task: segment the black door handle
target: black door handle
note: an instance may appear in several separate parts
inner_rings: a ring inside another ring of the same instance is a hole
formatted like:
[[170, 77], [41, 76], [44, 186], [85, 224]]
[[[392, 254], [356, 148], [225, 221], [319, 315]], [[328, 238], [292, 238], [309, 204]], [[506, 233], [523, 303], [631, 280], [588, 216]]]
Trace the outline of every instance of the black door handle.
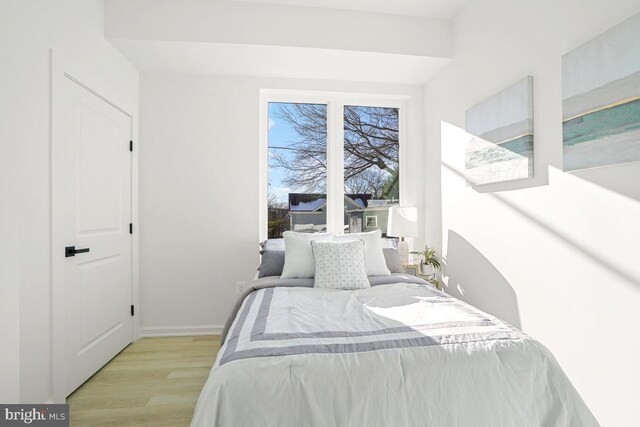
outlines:
[[90, 248], [77, 249], [73, 246], [67, 246], [69, 247], [65, 247], [65, 257], [72, 257], [79, 253], [85, 253], [90, 252]]

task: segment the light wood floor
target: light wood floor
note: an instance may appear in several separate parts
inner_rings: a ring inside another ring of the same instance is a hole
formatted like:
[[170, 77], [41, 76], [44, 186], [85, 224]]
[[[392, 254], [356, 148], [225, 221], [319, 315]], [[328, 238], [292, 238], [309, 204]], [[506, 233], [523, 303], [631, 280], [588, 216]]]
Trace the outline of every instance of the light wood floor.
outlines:
[[66, 399], [70, 406], [71, 426], [189, 426], [198, 397], [207, 378], [220, 346], [219, 336], [194, 337], [143, 338], [126, 348]]

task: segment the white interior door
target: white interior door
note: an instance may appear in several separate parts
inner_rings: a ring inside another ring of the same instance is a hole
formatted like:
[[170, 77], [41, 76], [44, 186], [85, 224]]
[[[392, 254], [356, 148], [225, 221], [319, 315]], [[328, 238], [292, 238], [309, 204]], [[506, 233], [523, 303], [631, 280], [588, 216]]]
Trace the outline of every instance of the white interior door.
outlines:
[[66, 397], [133, 340], [132, 309], [132, 238], [129, 229], [132, 215], [131, 187], [132, 162], [129, 142], [131, 138], [131, 117], [66, 76], [54, 92], [54, 142], [52, 152], [53, 259], [54, 285], [60, 297], [53, 300], [62, 306], [53, 322], [63, 322], [56, 330], [62, 331], [54, 337], [65, 342], [56, 344], [63, 354], [64, 371], [61, 387]]

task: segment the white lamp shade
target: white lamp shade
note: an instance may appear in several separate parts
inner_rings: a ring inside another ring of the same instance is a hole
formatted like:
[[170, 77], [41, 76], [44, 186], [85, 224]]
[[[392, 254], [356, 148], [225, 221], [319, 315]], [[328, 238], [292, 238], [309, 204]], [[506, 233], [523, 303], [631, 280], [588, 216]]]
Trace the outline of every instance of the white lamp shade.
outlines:
[[418, 212], [416, 207], [408, 207], [394, 206], [389, 208], [389, 214], [387, 231], [387, 235], [391, 237], [418, 237]]

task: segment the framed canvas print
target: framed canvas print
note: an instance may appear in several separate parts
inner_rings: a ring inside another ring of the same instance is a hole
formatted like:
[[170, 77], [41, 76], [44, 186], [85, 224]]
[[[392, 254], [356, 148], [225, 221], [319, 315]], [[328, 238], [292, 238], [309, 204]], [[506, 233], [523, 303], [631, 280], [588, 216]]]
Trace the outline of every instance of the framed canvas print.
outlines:
[[567, 54], [562, 57], [563, 107], [563, 171], [570, 171], [640, 161], [640, 13], [627, 20]]
[[470, 136], [465, 153], [465, 172], [467, 184], [472, 186], [528, 178], [533, 176], [533, 155], [534, 151], [533, 120], [533, 78], [529, 76], [466, 111], [465, 130]]

